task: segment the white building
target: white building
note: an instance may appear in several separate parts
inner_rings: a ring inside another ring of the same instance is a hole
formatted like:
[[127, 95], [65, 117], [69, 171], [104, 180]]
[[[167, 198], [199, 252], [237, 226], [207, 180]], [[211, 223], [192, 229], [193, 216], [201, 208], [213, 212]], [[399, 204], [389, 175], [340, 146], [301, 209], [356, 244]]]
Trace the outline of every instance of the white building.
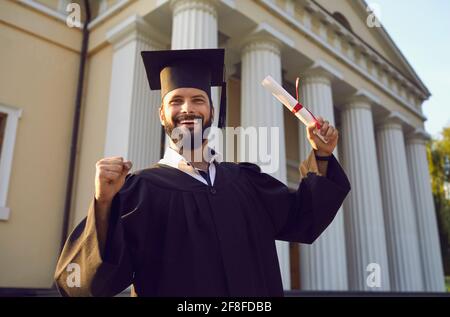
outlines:
[[[277, 244], [285, 289], [347, 291], [444, 291], [444, 281], [435, 214], [430, 185], [425, 146], [428, 137], [423, 124], [422, 102], [430, 96], [429, 92], [390, 37], [382, 27], [370, 27], [374, 22], [364, 1], [286, 0], [128, 0], [104, 1], [100, 1], [99, 13], [89, 24], [90, 35], [87, 71], [70, 217], [72, 228], [85, 215], [92, 191], [95, 162], [102, 156], [122, 155], [132, 160], [137, 170], [158, 161], [161, 127], [155, 111], [160, 102], [160, 94], [149, 90], [140, 54], [144, 50], [225, 47], [228, 88], [228, 126], [278, 126], [284, 134], [280, 134], [281, 168], [274, 176], [294, 189], [299, 185], [297, 166], [310, 150], [306, 140], [304, 127], [266, 92], [259, 83], [268, 73], [294, 94], [295, 77], [301, 76], [303, 102], [312, 112], [328, 119], [341, 130], [337, 154], [352, 183], [352, 191], [332, 224], [313, 245]], [[22, 21], [13, 22], [10, 12], [37, 16], [35, 20], [48, 19], [68, 37], [52, 33], [52, 42], [60, 48], [79, 52], [80, 30], [65, 28], [65, 13], [52, 6], [50, 1], [23, 1], [18, 4], [7, 2], [3, 16], [7, 23], [35, 35], [37, 42], [41, 32]], [[11, 277], [0, 274], [0, 287], [43, 287], [50, 285], [54, 259], [43, 262], [40, 277], [27, 284], [18, 278], [26, 269], [12, 264], [19, 259], [34, 259], [18, 253], [8, 243], [2, 243], [0, 253], [9, 252], [9, 260], [2, 259], [7, 268], [19, 271]], [[10, 218], [0, 225], [11, 228], [6, 235], [0, 232], [0, 241], [16, 235], [23, 223], [13, 222], [13, 216], [25, 213], [25, 209], [10, 207]], [[49, 228], [52, 237], [42, 238], [41, 243], [59, 237], [62, 220], [61, 209], [43, 212], [44, 218], [58, 216]], [[19, 197], [12, 185], [23, 175], [12, 173], [7, 204], [12, 206]], [[57, 256], [59, 241], [44, 252], [48, 258]], [[71, 82], [63, 84], [76, 88], [76, 74], [73, 70]], [[67, 165], [63, 165], [59, 178], [65, 181]], [[16, 146], [25, 141], [25, 136], [16, 138]], [[11, 97], [7, 104], [22, 104]], [[65, 138], [68, 152], [70, 128]], [[50, 67], [52, 79], [58, 73]], [[68, 3], [59, 0], [60, 9]], [[23, 153], [11, 160], [15, 164]], [[71, 110], [74, 98], [66, 105]], [[39, 208], [49, 210], [45, 204]], [[213, 100], [219, 98], [216, 91]]]

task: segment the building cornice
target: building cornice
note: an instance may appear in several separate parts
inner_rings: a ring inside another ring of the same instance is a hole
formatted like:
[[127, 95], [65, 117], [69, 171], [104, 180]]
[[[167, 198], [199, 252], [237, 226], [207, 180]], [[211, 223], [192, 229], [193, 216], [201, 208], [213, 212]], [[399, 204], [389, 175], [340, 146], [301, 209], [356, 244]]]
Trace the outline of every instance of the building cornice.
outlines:
[[149, 25], [141, 16], [137, 15], [132, 15], [127, 18], [115, 26], [106, 33], [106, 38], [109, 43], [113, 44], [115, 49], [117, 49], [125, 45], [130, 41], [134, 40], [138, 38], [149, 43], [151, 46], [158, 47], [164, 47], [168, 42], [166, 38], [162, 36]]
[[[381, 78], [377, 78], [342, 52], [338, 50], [323, 37], [316, 33], [294, 17], [288, 14], [274, 2], [270, 0], [261, 0], [257, 2], [297, 30], [303, 33], [315, 42], [337, 57], [384, 92], [423, 120], [427, 119], [412, 101], [401, 97], [399, 92], [394, 91], [390, 86], [388, 81], [382, 81]], [[424, 100], [429, 96], [419, 88], [389, 63], [386, 59], [348, 30], [336, 20], [327, 12], [313, 2], [308, 0], [301, 0], [299, 3], [303, 6], [306, 11], [320, 19], [326, 27], [330, 28], [339, 34], [342, 39], [364, 54], [373, 62], [379, 64], [381, 68], [387, 72], [392, 78], [396, 78], [400, 85], [405, 85], [409, 92], [413, 94], [417, 99]]]
[[[414, 77], [414, 78], [420, 86], [419, 88], [425, 92], [428, 97], [431, 95], [429, 91], [425, 85], [415, 71], [401, 51], [397, 46], [383, 26], [382, 24], [378, 29], [379, 33], [402, 62], [403, 64]], [[368, 6], [365, 0], [358, 0], [354, 2], [361, 7], [360, 8], [365, 10]], [[395, 67], [395, 65], [392, 66]]]
[[101, 13], [96, 17], [89, 23], [88, 28], [90, 30], [94, 29], [95, 27], [99, 25], [113, 15], [124, 9], [127, 6], [133, 2], [135, 0], [119, 0], [119, 1], [110, 7], [105, 11]]

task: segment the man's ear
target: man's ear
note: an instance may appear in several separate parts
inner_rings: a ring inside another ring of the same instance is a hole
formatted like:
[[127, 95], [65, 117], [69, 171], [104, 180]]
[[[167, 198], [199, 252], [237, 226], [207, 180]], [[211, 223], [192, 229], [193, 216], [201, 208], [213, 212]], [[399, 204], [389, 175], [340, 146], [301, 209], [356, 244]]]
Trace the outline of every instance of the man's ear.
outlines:
[[162, 103], [159, 108], [159, 116], [160, 122], [162, 126], [165, 126], [165, 121], [164, 106]]

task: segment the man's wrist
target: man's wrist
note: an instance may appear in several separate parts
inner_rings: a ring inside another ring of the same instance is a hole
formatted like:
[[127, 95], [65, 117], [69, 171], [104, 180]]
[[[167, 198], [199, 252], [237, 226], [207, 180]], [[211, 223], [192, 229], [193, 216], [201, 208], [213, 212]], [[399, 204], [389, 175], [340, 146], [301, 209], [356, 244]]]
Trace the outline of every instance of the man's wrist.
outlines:
[[97, 216], [102, 216], [104, 217], [108, 215], [112, 204], [112, 200], [101, 200], [95, 199], [95, 209]]

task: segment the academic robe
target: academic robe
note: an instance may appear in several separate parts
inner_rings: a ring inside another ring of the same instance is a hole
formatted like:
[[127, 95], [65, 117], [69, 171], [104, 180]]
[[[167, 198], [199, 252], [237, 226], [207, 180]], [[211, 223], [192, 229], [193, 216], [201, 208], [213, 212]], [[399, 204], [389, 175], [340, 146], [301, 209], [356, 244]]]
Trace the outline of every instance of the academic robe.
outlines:
[[[90, 206], [87, 217], [75, 228], [68, 238], [57, 265], [55, 279], [60, 293], [64, 296], [114, 296], [132, 284], [135, 296], [283, 296], [281, 276], [274, 240], [280, 240], [310, 244], [314, 242], [332, 221], [350, 189], [349, 181], [339, 164], [333, 156], [328, 163], [327, 175], [323, 176], [309, 171], [305, 164], [301, 168], [303, 176], [297, 191], [290, 191], [287, 186], [268, 174], [262, 173], [257, 165], [246, 163], [216, 163], [216, 177], [212, 188], [176, 168], [161, 164], [129, 174], [123, 187], [113, 199], [108, 233], [104, 250], [100, 250], [97, 235], [93, 200]], [[80, 266], [80, 287], [69, 287], [66, 280], [74, 272], [66, 268], [71, 262]], [[308, 164], [317, 162], [310, 155]]]

